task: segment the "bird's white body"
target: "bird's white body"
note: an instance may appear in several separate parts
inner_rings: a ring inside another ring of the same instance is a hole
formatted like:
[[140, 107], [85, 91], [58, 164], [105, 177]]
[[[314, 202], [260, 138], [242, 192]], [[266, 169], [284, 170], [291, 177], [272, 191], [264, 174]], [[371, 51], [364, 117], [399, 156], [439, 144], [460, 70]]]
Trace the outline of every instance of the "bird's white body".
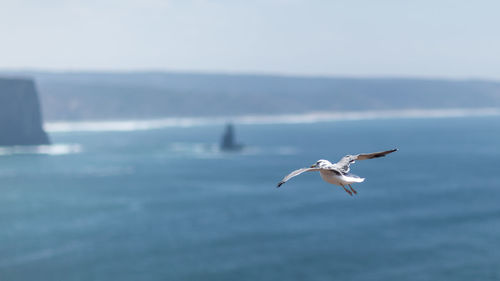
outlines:
[[334, 164], [327, 160], [321, 159], [315, 164], [320, 168], [320, 174], [323, 180], [327, 182], [335, 185], [344, 186], [355, 183], [363, 182], [365, 179], [354, 175], [346, 173], [339, 173], [336, 168]]
[[326, 170], [322, 170], [321, 169], [320, 174], [323, 180], [327, 182], [335, 185], [344, 186], [355, 183], [359, 183], [364, 181], [364, 178], [360, 178], [355, 176], [349, 175], [338, 175], [332, 171]]

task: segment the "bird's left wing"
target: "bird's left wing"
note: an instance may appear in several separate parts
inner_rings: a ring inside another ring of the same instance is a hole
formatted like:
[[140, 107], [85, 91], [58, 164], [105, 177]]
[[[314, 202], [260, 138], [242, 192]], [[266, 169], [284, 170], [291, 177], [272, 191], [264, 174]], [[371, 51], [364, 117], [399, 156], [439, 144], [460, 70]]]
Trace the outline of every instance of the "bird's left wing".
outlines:
[[353, 155], [347, 155], [343, 157], [340, 161], [332, 165], [334, 166], [342, 172], [344, 173], [348, 173], [350, 169], [349, 165], [355, 162], [355, 160], [363, 160], [376, 158], [383, 157], [388, 154], [397, 151], [397, 149], [391, 149], [393, 150], [382, 151], [380, 152], [368, 153]]
[[321, 169], [317, 168], [303, 168], [296, 170], [292, 172], [286, 176], [279, 182], [277, 186], [278, 188], [290, 179], [301, 174], [305, 172], [314, 171], [318, 171]]

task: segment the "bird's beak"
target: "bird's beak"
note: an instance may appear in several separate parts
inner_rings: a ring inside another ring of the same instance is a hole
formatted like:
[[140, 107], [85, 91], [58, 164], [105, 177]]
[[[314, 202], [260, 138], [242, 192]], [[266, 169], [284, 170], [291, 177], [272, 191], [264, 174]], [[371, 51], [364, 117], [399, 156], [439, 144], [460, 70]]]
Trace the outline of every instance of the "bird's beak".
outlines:
[[316, 166], [316, 164], [315, 164], [311, 166], [309, 167], [311, 168], [315, 168]]

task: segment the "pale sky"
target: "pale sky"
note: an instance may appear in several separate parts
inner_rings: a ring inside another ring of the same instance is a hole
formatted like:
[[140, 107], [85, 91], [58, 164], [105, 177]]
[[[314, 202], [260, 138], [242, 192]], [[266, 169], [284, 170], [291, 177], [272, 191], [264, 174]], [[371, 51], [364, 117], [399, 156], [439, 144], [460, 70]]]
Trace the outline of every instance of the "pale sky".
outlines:
[[94, 70], [150, 70], [242, 73], [266, 73], [296, 75], [355, 76], [394, 76], [500, 79], [500, 1], [386, 0], [350, 0], [346, 1], [296, 0], [116, 0], [109, 1], [88, 0], [0, 0], [0, 69]]

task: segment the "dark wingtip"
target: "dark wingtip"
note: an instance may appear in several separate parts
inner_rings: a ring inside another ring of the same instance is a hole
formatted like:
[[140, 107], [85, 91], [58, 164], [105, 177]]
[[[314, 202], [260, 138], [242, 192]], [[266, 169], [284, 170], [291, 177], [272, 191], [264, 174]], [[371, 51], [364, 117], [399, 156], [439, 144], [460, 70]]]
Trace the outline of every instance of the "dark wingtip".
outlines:
[[[390, 150], [386, 153], [388, 154], [391, 153], [398, 151], [398, 150], [399, 149], [395, 148]], [[387, 154], [384, 155], [382, 156], [385, 156]]]
[[385, 157], [387, 154], [392, 153], [398, 151], [398, 149], [396, 148], [394, 149], [393, 149], [386, 151], [380, 153], [384, 153], [383, 154], [379, 154], [372, 157], [372, 158], [376, 158]]
[[388, 150], [386, 154], [392, 153], [398, 151], [398, 149], [397, 148], [393, 148], [395, 149]]
[[283, 182], [279, 182], [277, 186], [275, 187], [278, 188], [285, 183]]

